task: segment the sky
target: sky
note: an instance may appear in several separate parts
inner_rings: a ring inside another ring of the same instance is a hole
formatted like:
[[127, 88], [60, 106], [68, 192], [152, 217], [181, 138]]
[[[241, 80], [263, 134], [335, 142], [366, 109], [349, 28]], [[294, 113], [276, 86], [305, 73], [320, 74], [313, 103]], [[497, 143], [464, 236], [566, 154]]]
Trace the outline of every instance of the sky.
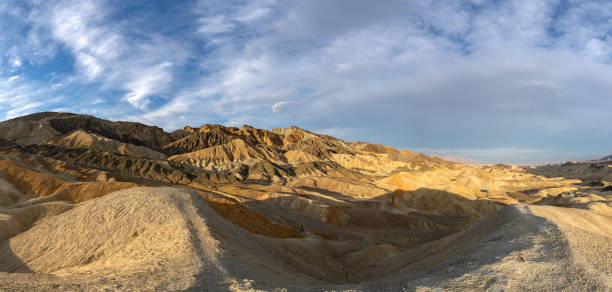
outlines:
[[367, 141], [420, 152], [459, 156], [487, 163], [527, 164], [596, 158], [612, 152], [612, 1], [573, 1], [433, 0], [395, 1], [329, 0], [288, 1], [278, 0], [226, 1], [18, 0], [0, 0], [0, 121], [43, 110], [82, 113], [114, 120], [129, 120], [159, 126], [168, 131], [213, 122], [237, 127], [245, 124], [268, 129], [293, 125], [352, 141]]

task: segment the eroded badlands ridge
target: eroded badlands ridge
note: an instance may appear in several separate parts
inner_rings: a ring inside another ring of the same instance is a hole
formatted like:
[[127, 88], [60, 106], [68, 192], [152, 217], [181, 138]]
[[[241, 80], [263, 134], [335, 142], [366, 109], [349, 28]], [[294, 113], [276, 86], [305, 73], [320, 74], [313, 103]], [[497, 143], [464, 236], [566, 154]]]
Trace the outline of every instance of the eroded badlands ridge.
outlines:
[[391, 147], [360, 142], [349, 142], [294, 127], [266, 130], [245, 126], [240, 128], [209, 125], [166, 133], [161, 128], [130, 122], [113, 122], [89, 116], [66, 113], [39, 113], [0, 123], [0, 258], [0, 284], [12, 289], [211, 289], [234, 290], [287, 288], [291, 290], [350, 289], [380, 290], [409, 288], [487, 289], [588, 288], [612, 289], [612, 246], [610, 182], [599, 166], [576, 172], [556, 165], [525, 170], [502, 165], [476, 166], [450, 162]]

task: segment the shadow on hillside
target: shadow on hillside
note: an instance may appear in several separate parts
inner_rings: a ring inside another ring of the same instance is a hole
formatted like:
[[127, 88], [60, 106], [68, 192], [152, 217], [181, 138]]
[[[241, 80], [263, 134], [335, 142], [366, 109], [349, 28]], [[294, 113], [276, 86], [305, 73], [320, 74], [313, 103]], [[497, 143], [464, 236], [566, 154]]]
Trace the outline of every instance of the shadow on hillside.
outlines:
[[[404, 266], [397, 266], [393, 267], [397, 272], [387, 279], [393, 278], [405, 285], [407, 291], [417, 291], [424, 286], [437, 287], [442, 283], [451, 279], [457, 279], [470, 274], [483, 275], [483, 273], [491, 273], [491, 277], [468, 277], [475, 280], [470, 283], [473, 290], [489, 290], [493, 288], [497, 280], [494, 271], [486, 267], [501, 263], [502, 259], [506, 265], [515, 262], [522, 265], [529, 262], [534, 264], [558, 262], [565, 258], [571, 257], [569, 243], [564, 239], [560, 240], [562, 234], [558, 227], [546, 219], [532, 214], [531, 212], [521, 213], [516, 206], [508, 206], [491, 216], [475, 223], [468, 229], [437, 241], [426, 244], [414, 249], [405, 251]], [[370, 278], [373, 290], [384, 287], [388, 282]], [[531, 257], [523, 257], [524, 252], [536, 246], [542, 246], [546, 248], [538, 248], [536, 253], [527, 253]], [[509, 278], [514, 277], [510, 273]]]
[[11, 247], [8, 239], [0, 241], [0, 272], [13, 273], [34, 273], [13, 251]]
[[[329, 190], [311, 187], [299, 187], [310, 192], [310, 194], [284, 193], [287, 197], [258, 200], [248, 200], [244, 205], [272, 221], [301, 231], [313, 228], [320, 232], [330, 232], [348, 235], [365, 231], [377, 233], [390, 232], [394, 233], [401, 232], [419, 235], [422, 239], [417, 242], [422, 243], [440, 238], [439, 234], [447, 235], [463, 229], [471, 222], [478, 218], [490, 215], [500, 209], [503, 205], [494, 201], [485, 199], [471, 200], [457, 194], [444, 191], [423, 188], [413, 192], [399, 191], [392, 192], [369, 199], [359, 199]], [[410, 197], [412, 193], [418, 194], [426, 193], [431, 194], [431, 201], [416, 200]], [[315, 202], [305, 203], [292, 199], [291, 194], [297, 198], [306, 198]], [[332, 200], [325, 196], [330, 196], [341, 201]], [[356, 236], [347, 236], [341, 238], [353, 238]], [[323, 196], [316, 196], [317, 192]]]
[[592, 187], [603, 187], [604, 185], [603, 180], [612, 173], [612, 168], [608, 167], [612, 164], [612, 162], [608, 161], [603, 162], [595, 162], [567, 163], [550, 166], [540, 166], [533, 168], [522, 168], [528, 173], [535, 175], [543, 176], [549, 178], [561, 177], [570, 180], [578, 179], [583, 182], [576, 185]]
[[[338, 222], [329, 222], [327, 216], [318, 218], [290, 204], [279, 205], [279, 200], [267, 199], [262, 201], [250, 201], [243, 205], [274, 222], [293, 228], [306, 235], [316, 234], [315, 232], [331, 233], [342, 235], [332, 241], [344, 241], [347, 245], [356, 244], [355, 247], [344, 252], [336, 250], [325, 250], [329, 245], [317, 245], [316, 248], [325, 249], [320, 251], [342, 262], [345, 257], [357, 251], [376, 250], [381, 246], [394, 245], [395, 254], [378, 260], [376, 257], [365, 258], [361, 268], [344, 267], [348, 270], [346, 279], [321, 279], [331, 284], [382, 281], [389, 276], [417, 281], [419, 277], [437, 277], [439, 280], [460, 276], [496, 262], [516, 251], [527, 249], [534, 245], [532, 235], [542, 234], [540, 226], [547, 226], [548, 230], [555, 227], [550, 225], [545, 219], [530, 214], [530, 224], [518, 224], [516, 229], [512, 222], [520, 222], [523, 215], [515, 207], [505, 207], [491, 200], [469, 200], [457, 194], [438, 190], [420, 189], [417, 192], [431, 192], [435, 200], [425, 205], [427, 209], [414, 205], [414, 210], [399, 213], [398, 210], [384, 209], [393, 205], [393, 192], [369, 200], [362, 200], [362, 202], [342, 201], [333, 206], [342, 212], [340, 217], [348, 218], [344, 224], [334, 224]], [[503, 209], [491, 216], [472, 221], [467, 216], [458, 216], [453, 214], [434, 214], [436, 206], [443, 206], [445, 202], [450, 202], [450, 210], [460, 210], [461, 208], [452, 204], [468, 206], [474, 210], [482, 210], [482, 205], [491, 204]], [[412, 240], [413, 244], [407, 247], [396, 239]], [[377, 201], [368, 208], [363, 206], [363, 201]], [[537, 260], [548, 260], [548, 254], [544, 254]], [[309, 277], [308, 271], [297, 271]], [[479, 249], [485, 249], [489, 254], [482, 254]], [[258, 279], [256, 279], [254, 288], [257, 288]], [[316, 196], [312, 197], [316, 201]]]
[[[401, 279], [411, 291], [423, 284], [421, 279], [428, 278], [435, 283], [475, 272], [488, 265], [496, 263], [514, 253], [534, 247], [536, 237], [541, 238], [548, 234], [561, 232], [546, 219], [534, 215], [528, 211], [519, 211], [520, 206], [499, 206], [501, 210], [490, 216], [470, 222], [466, 217], [431, 213], [436, 209], [419, 210], [420, 206], [413, 206], [416, 210], [402, 213], [384, 209], [365, 208], [356, 203], [344, 201], [337, 205], [349, 217], [345, 226], [324, 221], [329, 218], [317, 218], [299, 208], [290, 205], [279, 205], [277, 200], [250, 201], [243, 205], [276, 223], [291, 227], [304, 234], [312, 235], [314, 231], [336, 232], [343, 235], [327, 244], [318, 244], [319, 241], [292, 239], [273, 239], [292, 244], [310, 244], [334, 261], [342, 261], [346, 279], [331, 278], [322, 280], [329, 283], [319, 287], [324, 288], [341, 283], [350, 284], [366, 284], [374, 290], [383, 289], [391, 281]], [[422, 189], [418, 191], [436, 193], [437, 201], [461, 202], [478, 209], [482, 201], [492, 202], [488, 200], [469, 200], [457, 194], [435, 190]], [[543, 250], [539, 257], [527, 259], [534, 262], [553, 261], [559, 258], [568, 247], [567, 242], [555, 242], [555, 251]], [[254, 279], [253, 288], [266, 289], [265, 283], [270, 283], [270, 279]], [[392, 204], [393, 192], [371, 199]], [[411, 247], [404, 247], [395, 237], [413, 241]], [[355, 266], [354, 255], [365, 252], [363, 258]], [[297, 269], [296, 274], [303, 273], [305, 279], [313, 276], [307, 271]], [[297, 257], [290, 260], [283, 258], [277, 258], [289, 265], [301, 257]], [[384, 257], [376, 256], [378, 248], [383, 253], [391, 253]], [[340, 249], [326, 250], [330, 245], [345, 247]], [[284, 283], [280, 287], [299, 288], [288, 283]], [[432, 207], [443, 204], [431, 202]], [[389, 246], [395, 246], [389, 251], [384, 251]], [[218, 238], [222, 245], [224, 238]], [[516, 261], [526, 261], [518, 257]], [[250, 269], [245, 266], [240, 269]], [[247, 244], [260, 244], [255, 242]]]
[[353, 201], [353, 202], [357, 199], [355, 198], [341, 193], [317, 187], [301, 186], [295, 188], [300, 189], [311, 192], [313, 192], [329, 196], [334, 198], [337, 199], [349, 202]]

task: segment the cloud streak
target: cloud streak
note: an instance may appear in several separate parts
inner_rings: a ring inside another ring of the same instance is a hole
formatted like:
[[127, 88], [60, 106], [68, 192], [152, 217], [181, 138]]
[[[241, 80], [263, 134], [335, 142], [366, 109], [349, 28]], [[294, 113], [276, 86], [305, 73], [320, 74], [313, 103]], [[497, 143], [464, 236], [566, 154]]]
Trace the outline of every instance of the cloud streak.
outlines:
[[31, 13], [35, 19], [34, 24], [51, 33], [53, 39], [58, 42], [60, 46], [67, 48], [74, 59], [74, 66], [82, 83], [97, 83], [104, 88], [124, 90], [122, 99], [138, 109], [145, 110], [152, 96], [166, 93], [173, 81], [173, 70], [182, 64], [188, 55], [188, 49], [182, 46], [175, 40], [153, 31], [142, 32], [138, 37], [146, 40], [135, 43], [131, 35], [130, 22], [121, 22], [115, 23], [113, 19], [119, 11], [114, 11], [111, 1], [100, 1], [88, 0], [82, 1], [67, 0], [45, 5], [34, 9]]

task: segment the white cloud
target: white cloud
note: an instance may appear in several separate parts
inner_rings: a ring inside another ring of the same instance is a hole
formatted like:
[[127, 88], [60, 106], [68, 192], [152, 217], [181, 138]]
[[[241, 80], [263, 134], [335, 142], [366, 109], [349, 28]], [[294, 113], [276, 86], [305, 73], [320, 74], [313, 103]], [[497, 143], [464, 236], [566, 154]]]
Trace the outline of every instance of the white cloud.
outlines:
[[95, 105], [104, 103], [106, 101], [102, 98], [97, 98], [91, 101], [91, 105]]
[[23, 64], [21, 59], [19, 58], [15, 58], [11, 61], [11, 65], [12, 69], [16, 69], [20, 68]]
[[50, 9], [48, 22], [54, 37], [66, 45], [73, 51], [77, 61], [77, 65], [88, 79], [95, 79], [104, 71], [103, 64], [112, 61], [113, 57], [118, 55], [123, 46], [117, 33], [110, 28], [106, 27], [103, 21], [105, 16], [106, 11], [100, 7], [98, 1], [63, 1]]
[[[245, 28], [245, 25], [251, 25], [269, 16], [273, 11], [272, 7], [277, 4], [275, 0], [258, 0], [245, 2], [244, 5], [238, 5], [235, 3], [225, 3], [225, 5], [218, 5], [220, 3], [203, 0], [196, 5], [196, 12], [201, 15], [198, 20], [199, 25], [198, 32], [210, 38], [213, 35], [232, 32], [237, 29]], [[218, 39], [211, 40], [216, 43]]]
[[289, 102], [287, 101], [281, 101], [274, 103], [271, 108], [273, 112], [280, 112], [283, 108], [283, 107], [287, 106]]
[[[29, 83], [27, 80], [18, 75], [7, 77], [0, 72], [0, 109], [5, 109], [4, 118], [8, 119], [31, 113], [37, 111], [45, 105], [38, 97], [47, 89], [38, 85]], [[56, 102], [50, 95], [47, 101], [50, 104]]]
[[266, 16], [271, 12], [271, 8], [259, 7], [255, 7], [257, 8], [250, 9], [246, 9], [242, 10], [238, 16], [237, 14], [236, 20], [243, 22], [247, 22], [262, 18]]
[[30, 103], [24, 104], [21, 107], [17, 108], [12, 108], [14, 109], [8, 111], [6, 115], [8, 119], [9, 119], [21, 116], [32, 112], [33, 109], [40, 107], [44, 105], [42, 102], [34, 102]]
[[162, 63], [146, 72], [141, 72], [142, 76], [135, 76], [133, 80], [126, 84], [125, 88], [131, 91], [128, 94], [124, 96], [124, 99], [134, 106], [141, 109], [145, 108], [149, 101], [146, 98], [155, 93], [162, 91], [166, 85], [166, 82], [172, 78], [171, 73], [166, 69], [173, 65], [170, 63]]
[[231, 31], [235, 26], [234, 24], [223, 15], [215, 15], [217, 16], [204, 17], [199, 20], [201, 26], [198, 31], [199, 33], [206, 34], [215, 34], [227, 32]]
[[602, 61], [604, 62], [610, 60], [611, 50], [610, 45], [605, 42], [599, 39], [592, 39], [587, 42], [585, 49], [585, 55], [590, 58], [597, 61]]
[[94, 57], [87, 53], [76, 53], [77, 61], [77, 65], [82, 73], [90, 80], [97, 78], [103, 71], [102, 65], [100, 63], [98, 59]]
[[165, 92], [170, 86], [174, 80], [172, 72], [187, 56], [187, 49], [180, 45], [177, 41], [153, 32], [146, 32], [147, 42], [135, 43], [125, 34], [132, 29], [129, 23], [122, 22], [116, 23], [109, 19], [113, 11], [110, 2], [103, 0], [96, 0], [74, 1], [67, 0], [45, 6], [37, 15], [43, 16], [37, 21], [39, 25], [47, 27], [52, 33], [53, 37], [71, 50], [76, 60], [77, 69], [86, 80], [84, 82], [101, 82], [105, 87], [126, 90], [124, 100], [138, 109], [145, 109], [151, 96]]
[[[133, 115], [126, 117], [130, 120], [136, 120], [145, 123], [162, 126], [165, 130], [173, 130], [181, 128], [187, 125], [200, 126], [196, 124], [190, 124], [194, 122], [194, 116], [198, 115], [202, 116], [208, 113], [205, 108], [201, 108], [198, 106], [194, 106], [193, 97], [179, 95], [163, 106], [155, 110], [144, 113], [146, 114]], [[186, 118], [185, 114], [189, 114], [191, 116], [191, 120]]]

